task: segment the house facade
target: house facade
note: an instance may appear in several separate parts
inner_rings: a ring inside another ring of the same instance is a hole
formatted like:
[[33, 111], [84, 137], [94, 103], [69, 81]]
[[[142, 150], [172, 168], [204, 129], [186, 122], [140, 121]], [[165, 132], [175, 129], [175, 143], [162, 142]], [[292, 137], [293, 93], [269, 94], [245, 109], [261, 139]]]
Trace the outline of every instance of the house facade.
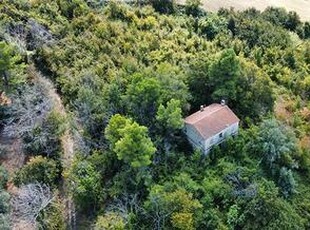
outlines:
[[207, 154], [214, 145], [218, 145], [224, 141], [228, 137], [237, 135], [239, 126], [239, 119], [228, 106], [223, 103], [219, 104], [215, 103], [210, 105], [206, 107], [201, 106], [201, 110], [185, 118], [185, 124], [184, 131], [189, 141], [193, 146], [194, 148], [199, 149], [204, 153]]

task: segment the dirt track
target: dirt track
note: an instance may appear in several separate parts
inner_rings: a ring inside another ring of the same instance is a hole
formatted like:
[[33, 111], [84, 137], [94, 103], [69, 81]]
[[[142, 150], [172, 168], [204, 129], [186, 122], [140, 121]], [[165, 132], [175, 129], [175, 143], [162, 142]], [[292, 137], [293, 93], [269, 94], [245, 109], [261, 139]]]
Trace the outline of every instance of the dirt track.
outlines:
[[[246, 9], [250, 7], [254, 7], [259, 10], [263, 11], [266, 7], [270, 6], [283, 7], [288, 11], [296, 11], [299, 15], [302, 21], [310, 21], [310, 0], [236, 0], [202, 0], [203, 4], [203, 8], [207, 10], [208, 11], [217, 11], [220, 7], [228, 8], [232, 7], [236, 9], [237, 10], [242, 10]], [[186, 0], [177, 0], [178, 3], [184, 4]]]

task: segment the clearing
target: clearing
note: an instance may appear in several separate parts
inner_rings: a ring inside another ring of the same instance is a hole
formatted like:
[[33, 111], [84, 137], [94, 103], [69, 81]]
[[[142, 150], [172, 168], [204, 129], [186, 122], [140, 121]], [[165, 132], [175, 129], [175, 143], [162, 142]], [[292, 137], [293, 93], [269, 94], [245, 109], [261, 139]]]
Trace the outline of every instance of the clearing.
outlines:
[[[279, 7], [283, 7], [288, 11], [294, 11], [298, 13], [302, 21], [310, 21], [310, 0], [237, 0], [239, 1], [231, 0], [202, 0], [203, 6], [205, 10], [214, 12], [215, 11], [222, 7], [224, 8], [228, 8], [232, 7], [236, 9], [237, 10], [244, 10], [248, 8], [253, 7], [261, 11], [263, 11], [266, 7], [270, 6]], [[184, 4], [186, 0], [177, 0], [178, 3]]]

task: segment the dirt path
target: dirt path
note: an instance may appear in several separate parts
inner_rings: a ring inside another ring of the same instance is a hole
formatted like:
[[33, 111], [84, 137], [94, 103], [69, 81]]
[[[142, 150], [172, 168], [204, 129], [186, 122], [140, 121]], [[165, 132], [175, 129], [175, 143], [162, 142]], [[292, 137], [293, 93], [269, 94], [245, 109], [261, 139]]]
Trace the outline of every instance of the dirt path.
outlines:
[[[34, 76], [38, 76], [36, 80], [38, 84], [40, 84], [45, 90], [46, 95], [52, 100], [54, 110], [64, 117], [67, 117], [66, 111], [61, 99], [54, 86], [52, 82], [41, 74], [37, 72], [35, 72]], [[67, 127], [65, 132], [61, 138], [61, 144], [63, 152], [62, 160], [63, 172], [70, 168], [73, 161], [74, 155], [74, 141], [70, 132], [70, 127]], [[69, 229], [76, 229], [75, 222], [75, 208], [74, 203], [70, 194], [69, 193], [69, 185], [67, 180], [63, 177], [63, 185], [61, 191], [63, 202], [65, 206], [65, 214]], [[32, 70], [35, 71], [37, 70]]]
[[14, 172], [21, 168], [24, 164], [25, 160], [25, 155], [22, 149], [22, 141], [20, 138], [16, 138], [8, 137], [1, 133], [0, 138], [0, 144], [4, 147], [6, 151], [6, 155], [5, 158], [2, 163], [2, 166], [5, 167], [8, 172], [9, 176], [9, 180], [7, 186], [7, 191], [11, 194], [16, 194], [18, 190], [18, 188], [13, 184], [12, 179]]
[[[21, 138], [15, 138], [7, 137], [4, 133], [0, 133], [0, 144], [6, 148], [6, 156], [2, 163], [3, 166], [8, 170], [9, 176], [9, 180], [7, 189], [10, 194], [13, 195], [18, 193], [18, 187], [14, 186], [12, 182], [12, 177], [16, 171], [22, 167], [25, 163], [26, 157], [23, 151], [22, 142]], [[33, 77], [33, 81], [41, 86], [45, 95], [52, 101], [52, 107], [60, 116], [67, 117], [66, 111], [63, 105], [60, 97], [57, 93], [53, 83], [36, 70], [34, 66], [30, 66], [28, 70], [29, 71], [29, 75]], [[61, 189], [61, 196], [65, 208], [65, 212], [66, 218], [68, 225], [68, 229], [75, 229], [75, 208], [74, 203], [70, 194], [69, 195], [68, 181], [63, 177], [63, 184]], [[63, 171], [67, 170], [71, 165], [73, 160], [74, 154], [74, 141], [71, 135], [69, 125], [64, 133], [61, 138], [61, 144], [63, 152], [62, 161]], [[26, 230], [34, 229], [33, 227], [29, 227], [23, 228], [19, 223], [23, 222], [15, 221], [13, 222], [19, 222], [17, 223], [13, 223], [12, 229], [28, 229]]]
[[[302, 21], [310, 21], [310, 0], [237, 0], [239, 1], [233, 0], [202, 0], [203, 6], [204, 9], [208, 11], [216, 11], [220, 8], [222, 7], [227, 8], [233, 7], [237, 10], [244, 10], [250, 7], [254, 7], [259, 10], [263, 11], [266, 7], [270, 6], [279, 7], [283, 7], [288, 11], [296, 11], [299, 15]], [[177, 0], [178, 3], [184, 4], [186, 0]]]

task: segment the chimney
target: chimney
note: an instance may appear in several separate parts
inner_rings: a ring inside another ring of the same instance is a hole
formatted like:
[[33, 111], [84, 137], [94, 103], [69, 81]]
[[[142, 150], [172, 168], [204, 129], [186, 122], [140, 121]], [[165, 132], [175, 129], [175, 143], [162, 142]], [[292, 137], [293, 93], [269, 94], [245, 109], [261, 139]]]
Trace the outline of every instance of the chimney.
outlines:
[[200, 109], [201, 112], [204, 111], [204, 106], [202, 105], [201, 104]]
[[226, 101], [223, 99], [222, 99], [220, 104], [223, 106], [226, 105]]

